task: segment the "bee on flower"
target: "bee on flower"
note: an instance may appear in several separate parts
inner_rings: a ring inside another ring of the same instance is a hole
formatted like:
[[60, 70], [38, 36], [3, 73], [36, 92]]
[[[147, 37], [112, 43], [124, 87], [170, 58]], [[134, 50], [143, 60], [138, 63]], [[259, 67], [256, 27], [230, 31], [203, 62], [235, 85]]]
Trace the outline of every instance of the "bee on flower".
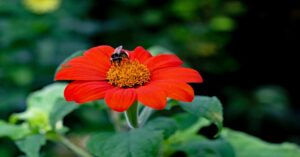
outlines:
[[203, 81], [201, 76], [197, 71], [190, 68], [181, 67], [183, 63], [176, 55], [170, 54], [162, 54], [155, 56], [140, 46], [136, 47], [133, 51], [123, 49], [122, 46], [115, 48], [108, 46], [99, 46], [90, 49], [84, 52], [83, 56], [76, 57], [63, 64], [55, 76], [55, 80], [67, 80], [72, 82], [65, 88], [64, 95], [67, 101], [74, 101], [80, 104], [101, 99], [104, 99], [108, 106], [113, 110], [120, 112], [126, 111], [131, 105], [138, 101], [144, 105], [157, 110], [165, 109], [167, 98], [188, 102], [192, 101], [194, 97], [194, 92], [192, 88], [188, 83], [200, 83]]

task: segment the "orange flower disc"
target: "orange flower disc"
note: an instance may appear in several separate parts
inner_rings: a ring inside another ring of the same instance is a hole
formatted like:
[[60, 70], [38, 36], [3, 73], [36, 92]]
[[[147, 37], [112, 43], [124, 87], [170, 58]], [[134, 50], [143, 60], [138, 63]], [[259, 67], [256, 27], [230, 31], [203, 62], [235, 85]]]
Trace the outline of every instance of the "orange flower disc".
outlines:
[[125, 59], [126, 60], [122, 60], [120, 64], [118, 63], [113, 63], [108, 72], [107, 73], [107, 79], [109, 82], [111, 84], [118, 87], [135, 87], [140, 86], [146, 83], [150, 80], [150, 72], [146, 66], [142, 64], [135, 60], [136, 61], [132, 61]]

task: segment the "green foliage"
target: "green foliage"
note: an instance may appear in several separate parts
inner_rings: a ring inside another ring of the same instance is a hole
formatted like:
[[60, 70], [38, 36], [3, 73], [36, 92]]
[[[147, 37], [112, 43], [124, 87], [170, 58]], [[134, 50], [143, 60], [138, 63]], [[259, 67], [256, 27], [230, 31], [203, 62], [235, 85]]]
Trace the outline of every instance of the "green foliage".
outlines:
[[179, 104], [182, 108], [184, 110], [196, 116], [203, 117], [209, 120], [215, 124], [219, 128], [219, 132], [221, 131], [222, 127], [223, 117], [222, 106], [218, 98], [214, 97], [200, 96], [196, 96], [193, 101], [194, 102], [188, 103], [184, 102], [180, 102]]
[[[90, 7], [91, 1], [79, 1], [75, 3], [71, 0], [63, 0], [56, 10], [51, 11], [46, 14], [37, 14], [23, 4], [23, 0], [14, 0], [4, 1], [0, 0], [0, 55], [0, 79], [1, 85], [0, 89], [1, 111], [2, 111], [1, 118], [7, 118], [7, 113], [23, 109], [20, 104], [24, 104], [24, 100], [29, 92], [40, 88], [52, 82], [53, 75], [55, 68], [63, 59], [76, 50], [85, 49], [91, 45], [88, 38], [95, 32], [98, 25], [95, 21], [90, 18], [83, 18]], [[32, 1], [36, 7], [40, 8], [45, 7], [44, 3], [36, 1]]]
[[211, 20], [211, 25], [212, 29], [216, 30], [217, 31], [229, 31], [233, 30], [235, 25], [233, 20], [231, 18], [227, 17], [223, 16], [225, 17], [216, 17]]
[[188, 157], [235, 157], [235, 152], [233, 148], [230, 143], [223, 139], [218, 139], [216, 140], [203, 140], [187, 142], [180, 147], [179, 150], [181, 150], [187, 153]]
[[252, 156], [259, 157], [299, 157], [300, 153], [300, 147], [294, 144], [289, 143], [275, 144], [268, 143], [250, 135], [241, 132], [230, 130], [231, 129], [226, 129], [222, 134], [222, 136], [228, 140], [231, 143], [235, 150], [236, 154], [237, 157], [254, 157]]
[[[206, 139], [203, 137], [198, 135], [198, 131], [205, 126], [209, 125], [209, 121], [200, 118], [190, 126], [189, 127], [182, 130], [179, 130], [174, 133], [170, 138], [168, 138], [166, 142], [172, 145], [176, 145], [176, 150], [177, 148], [177, 147], [187, 142], [187, 141], [194, 140], [201, 140]], [[183, 124], [182, 122], [181, 124]], [[180, 125], [179, 123], [178, 125]]]
[[176, 121], [170, 118], [163, 117], [159, 117], [154, 119], [150, 121], [149, 121], [145, 127], [151, 129], [153, 129], [155, 131], [163, 131], [164, 139], [166, 139], [168, 138], [175, 133], [177, 129], [177, 125]]
[[56, 83], [49, 85], [38, 91], [34, 92], [28, 96], [27, 103], [28, 108], [34, 108], [39, 109], [45, 111], [49, 111], [51, 110], [58, 99], [64, 99], [63, 92], [66, 86], [66, 84], [62, 83]]
[[[0, 137], [8, 137], [14, 140], [17, 140], [16, 143], [20, 150], [24, 152], [28, 157], [39, 157], [39, 151], [42, 145], [46, 144], [46, 139], [51, 140], [60, 140], [60, 135], [58, 134], [64, 133], [66, 129], [63, 125], [62, 121], [65, 116], [74, 110], [79, 106], [77, 104], [71, 103], [66, 102], [63, 97], [63, 92], [66, 85], [61, 83], [55, 83], [44, 88], [29, 95], [27, 102], [27, 109], [22, 113], [13, 114], [10, 118], [10, 121], [12, 124], [7, 123], [3, 121], [0, 121]], [[20, 122], [22, 124], [15, 124]]]
[[[226, 140], [222, 139], [210, 140], [203, 136], [197, 133], [200, 129], [210, 124], [210, 122], [203, 118], [199, 118], [195, 121], [193, 120], [193, 116], [187, 116], [190, 114], [184, 113], [179, 116], [181, 120], [178, 122], [178, 116], [176, 117], [177, 121], [177, 126], [182, 129], [178, 130], [167, 139], [165, 140], [163, 148], [164, 152], [164, 156], [170, 156], [177, 151], [182, 151], [186, 153], [190, 157], [202, 156], [205, 157], [213, 156], [224, 157], [234, 157], [234, 151], [230, 144]], [[192, 118], [192, 122], [189, 122], [190, 118]]]
[[[300, 149], [296, 145], [287, 143], [281, 144], [270, 144], [245, 134], [227, 129], [223, 131], [218, 139], [211, 140], [199, 134], [199, 130], [213, 122], [221, 132], [223, 119], [222, 106], [220, 102], [216, 97], [200, 96], [196, 96], [193, 102], [189, 103], [173, 101], [167, 101], [172, 104], [167, 111], [171, 111], [179, 105], [186, 113], [176, 112], [170, 117], [157, 117], [147, 122], [145, 126], [127, 131], [115, 132], [101, 132], [91, 136], [87, 143], [87, 148], [93, 155], [101, 157], [125, 156], [138, 157], [142, 157], [171, 156], [178, 151], [182, 151], [189, 157], [195, 157], [199, 156], [208, 157], [212, 156], [219, 157], [246, 157], [255, 156], [262, 157], [266, 156], [281, 157], [296, 157], [300, 153]], [[16, 123], [22, 120], [22, 124], [10, 124], [0, 120], [0, 137], [8, 137], [16, 141], [17, 147], [29, 157], [38, 157], [41, 147], [46, 144], [46, 140], [51, 140], [57, 142], [61, 142], [76, 153], [84, 157], [90, 157], [90, 155], [63, 137], [64, 127], [62, 122], [63, 118], [79, 106], [75, 104], [66, 102], [63, 97], [63, 91], [66, 85], [64, 84], [55, 83], [44, 88], [29, 95], [27, 101], [28, 107], [25, 112], [12, 115], [10, 119], [11, 123]], [[261, 99], [261, 95], [268, 95], [273, 98], [269, 91], [260, 90], [256, 96]], [[266, 100], [265, 103], [270, 102]]]
[[19, 139], [29, 134], [30, 132], [30, 130], [28, 126], [26, 125], [16, 125], [10, 124], [4, 121], [0, 121], [0, 138], [3, 137], [8, 137], [12, 139]]
[[27, 102], [27, 110], [22, 113], [13, 114], [10, 118], [11, 123], [15, 123], [21, 120], [25, 120], [33, 131], [39, 133], [45, 133], [54, 129], [62, 128], [62, 124], [60, 124], [64, 116], [65, 116], [72, 111], [78, 107], [75, 104], [66, 102], [63, 97], [63, 92], [66, 84], [60, 83], [54, 83], [54, 84], [47, 86], [41, 90], [35, 92], [29, 95]]
[[21, 140], [16, 141], [16, 143], [20, 150], [25, 153], [27, 157], [39, 157], [39, 152], [42, 146], [46, 144], [46, 139], [41, 135], [30, 135], [32, 136], [27, 136], [27, 137]]
[[188, 113], [181, 113], [174, 115], [172, 118], [176, 121], [178, 125], [178, 129], [180, 130], [184, 130], [190, 127], [197, 122], [198, 122], [199, 118], [199, 117], [193, 115]]
[[49, 118], [51, 127], [54, 129], [56, 129], [56, 126], [57, 122], [62, 121], [64, 117], [74, 110], [78, 107], [78, 105], [74, 103], [69, 103], [65, 100], [61, 98], [57, 100], [52, 109], [50, 112]]
[[135, 129], [128, 132], [118, 133], [114, 134], [110, 133], [101, 133], [91, 136], [88, 142], [87, 146], [90, 151], [95, 155], [101, 157], [117, 157], [115, 156], [124, 157], [156, 157], [159, 155], [160, 147], [163, 137], [161, 132], [147, 129], [143, 128], [138, 128], [140, 129]]

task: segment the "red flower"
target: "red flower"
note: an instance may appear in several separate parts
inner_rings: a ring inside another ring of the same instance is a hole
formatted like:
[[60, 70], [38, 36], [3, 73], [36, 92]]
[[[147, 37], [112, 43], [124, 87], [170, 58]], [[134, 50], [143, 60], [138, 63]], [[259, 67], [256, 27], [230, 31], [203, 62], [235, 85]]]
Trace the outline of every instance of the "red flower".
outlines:
[[180, 67], [183, 63], [176, 55], [168, 54], [164, 54], [153, 56], [142, 47], [136, 47], [133, 51], [121, 50], [129, 56], [119, 60], [111, 61], [115, 49], [109, 46], [100, 46], [89, 49], [83, 55], [72, 59], [63, 65], [56, 75], [54, 80], [69, 80], [73, 81], [66, 87], [64, 94], [67, 101], [74, 101], [78, 103], [83, 103], [104, 98], [108, 106], [112, 109], [121, 112], [127, 110], [136, 100], [147, 106], [158, 110], [165, 109], [167, 97], [188, 102], [192, 101], [194, 97], [194, 92], [191, 86], [186, 83], [195, 82], [202, 83], [202, 79], [199, 73], [195, 70], [188, 68]]

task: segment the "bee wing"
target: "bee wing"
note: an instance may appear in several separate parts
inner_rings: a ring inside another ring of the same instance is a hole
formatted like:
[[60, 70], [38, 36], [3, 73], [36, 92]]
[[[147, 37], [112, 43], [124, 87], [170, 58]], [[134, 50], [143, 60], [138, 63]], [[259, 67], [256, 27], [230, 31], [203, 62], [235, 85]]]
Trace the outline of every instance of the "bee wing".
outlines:
[[113, 54], [120, 54], [121, 51], [123, 47], [122, 45], [120, 46], [119, 46], [116, 48], [115, 49]]

